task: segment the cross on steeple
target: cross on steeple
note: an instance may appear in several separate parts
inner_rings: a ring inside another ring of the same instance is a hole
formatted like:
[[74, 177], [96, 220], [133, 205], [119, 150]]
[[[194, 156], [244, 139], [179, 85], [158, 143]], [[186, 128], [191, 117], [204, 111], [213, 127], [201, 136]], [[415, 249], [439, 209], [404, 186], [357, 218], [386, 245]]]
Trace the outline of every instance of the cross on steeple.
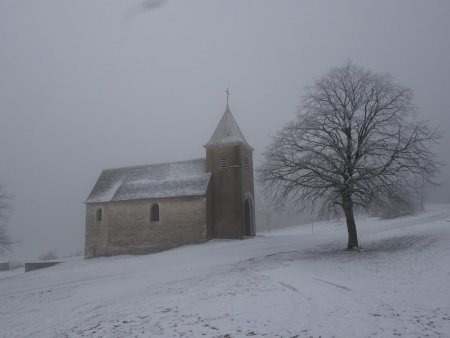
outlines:
[[230, 92], [228, 86], [226, 90], [226, 92], [225, 90], [227, 97], [227, 107], [228, 107]]

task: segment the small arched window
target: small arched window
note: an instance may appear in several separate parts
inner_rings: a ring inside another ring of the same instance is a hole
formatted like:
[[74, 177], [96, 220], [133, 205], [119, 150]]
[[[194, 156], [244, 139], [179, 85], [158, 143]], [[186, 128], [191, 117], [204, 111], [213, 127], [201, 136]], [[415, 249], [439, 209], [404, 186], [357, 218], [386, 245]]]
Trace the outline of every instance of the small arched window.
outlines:
[[98, 208], [96, 211], [96, 221], [98, 222], [102, 221], [103, 217], [103, 213], [101, 208]]
[[152, 205], [150, 209], [150, 220], [151, 222], [155, 222], [159, 221], [159, 205], [156, 203]]

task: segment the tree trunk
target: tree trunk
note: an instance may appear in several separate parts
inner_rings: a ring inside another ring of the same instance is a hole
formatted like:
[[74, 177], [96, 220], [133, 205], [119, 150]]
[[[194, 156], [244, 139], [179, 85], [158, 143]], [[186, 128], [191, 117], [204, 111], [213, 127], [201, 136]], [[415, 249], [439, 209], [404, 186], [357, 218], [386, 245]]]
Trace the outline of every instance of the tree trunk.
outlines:
[[345, 214], [347, 226], [348, 234], [348, 242], [347, 249], [350, 250], [355, 248], [359, 248], [355, 219], [354, 220], [353, 204], [352, 200], [351, 195], [347, 193], [343, 197], [343, 209]]

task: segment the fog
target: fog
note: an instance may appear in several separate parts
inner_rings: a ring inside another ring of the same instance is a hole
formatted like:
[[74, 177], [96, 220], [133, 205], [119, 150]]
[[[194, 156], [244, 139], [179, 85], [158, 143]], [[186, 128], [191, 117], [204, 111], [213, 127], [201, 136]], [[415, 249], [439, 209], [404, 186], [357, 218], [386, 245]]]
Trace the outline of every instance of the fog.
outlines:
[[[13, 199], [8, 231], [19, 243], [12, 254], [21, 259], [34, 258], [53, 249], [62, 256], [83, 250], [85, 201], [102, 169], [203, 157], [205, 153], [203, 146], [208, 140], [225, 109], [225, 88], [230, 87], [230, 107], [250, 145], [254, 146], [256, 165], [272, 134], [294, 117], [303, 89], [332, 67], [341, 65], [349, 59], [374, 71], [391, 73], [397, 82], [414, 90], [416, 103], [424, 118], [444, 132], [444, 137], [436, 150], [443, 161], [450, 159], [450, 65], [450, 1], [440, 1], [356, 1], [182, 0], [174, 1], [109, 0], [1, 0], [0, 6], [0, 181]], [[429, 194], [431, 201], [450, 201], [450, 176], [445, 166], [441, 179], [443, 186]]]

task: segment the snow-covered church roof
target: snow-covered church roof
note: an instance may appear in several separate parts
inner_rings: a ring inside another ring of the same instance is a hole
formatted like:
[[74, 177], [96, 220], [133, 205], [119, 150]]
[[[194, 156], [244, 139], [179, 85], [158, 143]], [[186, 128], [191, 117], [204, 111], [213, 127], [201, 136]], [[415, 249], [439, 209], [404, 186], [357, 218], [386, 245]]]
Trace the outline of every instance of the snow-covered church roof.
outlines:
[[208, 171], [205, 158], [187, 161], [179, 162], [147, 165], [103, 170], [93, 189], [85, 203], [94, 203], [154, 198], [176, 197], [189, 196], [198, 196], [205, 195], [211, 175]]
[[226, 109], [209, 142], [205, 144], [205, 147], [210, 147], [228, 144], [242, 143], [248, 147], [251, 148], [245, 139], [242, 133], [227, 104]]

